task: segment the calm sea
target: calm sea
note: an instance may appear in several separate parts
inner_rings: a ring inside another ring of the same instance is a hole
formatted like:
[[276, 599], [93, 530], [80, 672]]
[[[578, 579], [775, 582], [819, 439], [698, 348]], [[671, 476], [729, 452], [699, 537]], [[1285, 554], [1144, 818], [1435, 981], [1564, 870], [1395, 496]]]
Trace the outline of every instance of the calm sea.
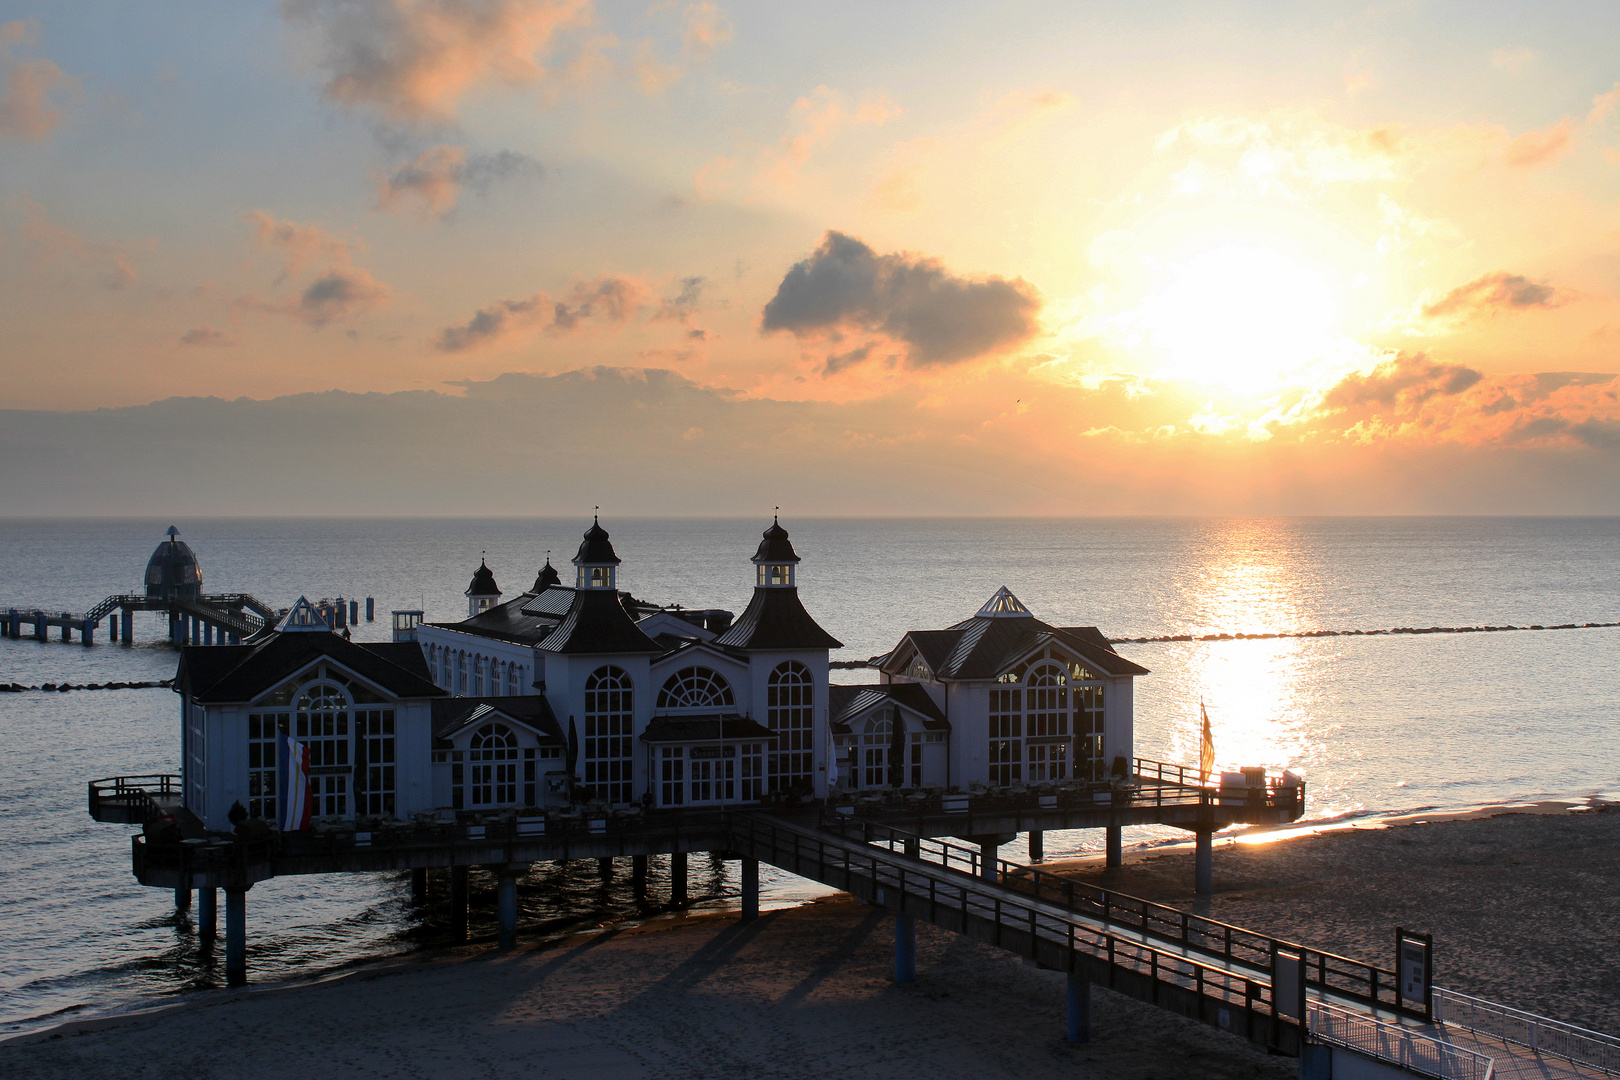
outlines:
[[[862, 658], [886, 651], [906, 629], [940, 627], [970, 615], [1001, 584], [1053, 624], [1095, 624], [1112, 637], [1331, 629], [1607, 622], [1620, 618], [1620, 519], [1408, 519], [786, 520], [803, 562], [800, 593], [816, 618], [847, 645], [835, 658]], [[1137, 753], [1169, 760], [1197, 760], [1199, 700], [1208, 704], [1221, 763], [1289, 766], [1308, 775], [1312, 817], [1615, 793], [1620, 787], [1620, 629], [1485, 634], [1288, 639], [1120, 646], [1154, 673], [1137, 682]], [[219, 958], [199, 951], [191, 918], [174, 914], [169, 894], [136, 886], [129, 872], [128, 828], [93, 824], [85, 814], [85, 781], [110, 775], [178, 771], [178, 699], [165, 690], [0, 695], [0, 1032], [22, 1030], [66, 1013], [114, 1009], [220, 984]], [[468, 577], [483, 555], [509, 594], [529, 584], [549, 551], [560, 564], [572, 555], [587, 520], [152, 520], [0, 521], [0, 606], [82, 611], [110, 593], [136, 590], [148, 556], [171, 523], [198, 552], [209, 591], [247, 591], [281, 607], [299, 596], [376, 597], [380, 619], [359, 629], [361, 639], [385, 639], [389, 609], [424, 606], [430, 620], [458, 618]], [[250, 976], [264, 982], [432, 942], [441, 931], [434, 912], [412, 913], [400, 877], [378, 876], [271, 880], [249, 893]], [[762, 520], [609, 520], [627, 588], [649, 601], [743, 610]], [[135, 647], [0, 640], [0, 682], [108, 682], [171, 677], [177, 657], [159, 641], [161, 615], [139, 615]], [[522, 892], [528, 921], [613, 918], [636, 911], [625, 882], [603, 884], [592, 864], [538, 868]], [[767, 873], [766, 892], [782, 903], [823, 891], [796, 879]], [[1048, 835], [1048, 856], [1097, 849], [1100, 835]], [[699, 860], [700, 885], [717, 904], [734, 892], [722, 871]], [[868, 681], [860, 671], [835, 673], [839, 681]]]

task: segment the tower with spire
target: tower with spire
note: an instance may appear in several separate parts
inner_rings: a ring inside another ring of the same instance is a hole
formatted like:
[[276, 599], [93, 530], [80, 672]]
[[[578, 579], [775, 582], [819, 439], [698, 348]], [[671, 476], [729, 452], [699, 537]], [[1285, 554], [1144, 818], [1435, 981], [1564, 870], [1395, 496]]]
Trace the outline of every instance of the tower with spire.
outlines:
[[497, 605], [502, 594], [494, 577], [485, 560], [481, 558], [480, 566], [474, 573], [467, 589], [464, 594], [468, 599], [468, 616], [474, 617], [488, 611]]

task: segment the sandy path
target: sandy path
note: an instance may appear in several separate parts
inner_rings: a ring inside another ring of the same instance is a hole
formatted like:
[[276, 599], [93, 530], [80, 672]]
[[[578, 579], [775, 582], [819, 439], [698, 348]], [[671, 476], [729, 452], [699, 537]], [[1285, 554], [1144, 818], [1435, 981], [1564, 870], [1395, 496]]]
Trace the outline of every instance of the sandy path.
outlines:
[[1064, 1043], [1063, 977], [925, 925], [918, 928], [919, 982], [904, 988], [891, 983], [892, 922], [885, 914], [844, 899], [768, 914], [753, 924], [717, 917], [582, 937], [503, 955], [486, 949], [393, 963], [336, 982], [218, 997], [154, 1017], [133, 1017], [102, 1030], [0, 1045], [0, 1074], [8, 1079], [109, 1077], [201, 1080], [300, 1076], [439, 1078], [784, 1080], [802, 1077], [880, 1077], [886, 1080], [1041, 1077], [1156, 1078], [1291, 1077], [1298, 1068], [1291, 1059], [1269, 1058], [1240, 1040], [1099, 989], [1094, 992], [1095, 1040], [1084, 1047]]
[[1213, 918], [1392, 967], [1396, 926], [1434, 934], [1436, 984], [1563, 1020], [1620, 1035], [1620, 807], [1573, 813], [1517, 814], [1330, 832], [1268, 845], [1216, 844], [1214, 897], [1207, 907], [1194, 906], [1191, 851], [1144, 855], [1113, 872], [1088, 863], [1073, 871], [1086, 881], [1204, 913]]

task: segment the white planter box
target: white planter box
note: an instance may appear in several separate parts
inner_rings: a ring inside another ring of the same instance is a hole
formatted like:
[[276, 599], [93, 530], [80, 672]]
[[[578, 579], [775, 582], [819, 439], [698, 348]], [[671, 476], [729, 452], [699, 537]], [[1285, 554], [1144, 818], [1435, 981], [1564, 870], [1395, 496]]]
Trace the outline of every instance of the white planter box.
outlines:
[[522, 836], [544, 836], [546, 831], [546, 820], [542, 818], [520, 818], [517, 822], [517, 835]]
[[484, 825], [470, 825], [466, 827], [466, 835], [469, 840], [480, 840], [485, 838], [486, 828]]
[[966, 813], [969, 808], [970, 797], [966, 795], [947, 795], [942, 798], [942, 811], [946, 813]]

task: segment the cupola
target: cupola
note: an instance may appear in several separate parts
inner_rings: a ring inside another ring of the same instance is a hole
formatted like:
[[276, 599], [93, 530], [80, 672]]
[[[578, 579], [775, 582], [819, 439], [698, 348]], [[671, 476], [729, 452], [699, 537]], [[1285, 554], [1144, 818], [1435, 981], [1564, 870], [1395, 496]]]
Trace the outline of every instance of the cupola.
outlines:
[[773, 515], [773, 524], [764, 531], [762, 540], [752, 561], [756, 566], [756, 585], [762, 588], [796, 588], [796, 566], [800, 561], [789, 539], [789, 532], [780, 526], [779, 519]]
[[180, 537], [178, 528], [171, 525], [167, 531], [168, 539], [157, 546], [149, 561], [145, 575], [145, 587], [147, 597], [169, 600], [197, 600], [202, 586], [202, 574], [194, 552]]
[[593, 524], [583, 535], [583, 542], [572, 562], [577, 567], [576, 588], [583, 590], [616, 590], [616, 570], [620, 562], [611, 544], [608, 532], [600, 526], [599, 518], [593, 518]]
[[481, 558], [480, 567], [476, 570], [465, 594], [469, 600], [469, 617], [476, 616], [493, 608], [499, 601], [501, 593], [492, 572]]
[[536, 577], [531, 593], [538, 594], [553, 586], [559, 586], [561, 582], [560, 574], [551, 563], [548, 552], [545, 564]]

